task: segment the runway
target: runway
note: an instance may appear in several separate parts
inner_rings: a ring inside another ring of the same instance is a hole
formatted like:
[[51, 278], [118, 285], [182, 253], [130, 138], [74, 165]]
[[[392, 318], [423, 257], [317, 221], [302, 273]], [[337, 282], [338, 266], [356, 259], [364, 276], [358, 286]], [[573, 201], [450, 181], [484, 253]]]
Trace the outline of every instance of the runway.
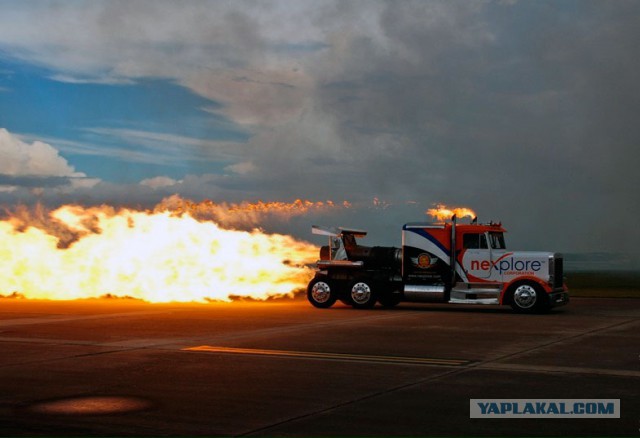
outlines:
[[[210, 304], [153, 304], [121, 299], [62, 302], [0, 299], [0, 436], [74, 435], [346, 436], [546, 435], [637, 436], [640, 424], [640, 299], [573, 298], [571, 303], [546, 315], [517, 315], [506, 307], [402, 304], [394, 309], [355, 310], [341, 305], [322, 310], [311, 307], [304, 299]], [[621, 419], [469, 419], [469, 399], [621, 399]]]

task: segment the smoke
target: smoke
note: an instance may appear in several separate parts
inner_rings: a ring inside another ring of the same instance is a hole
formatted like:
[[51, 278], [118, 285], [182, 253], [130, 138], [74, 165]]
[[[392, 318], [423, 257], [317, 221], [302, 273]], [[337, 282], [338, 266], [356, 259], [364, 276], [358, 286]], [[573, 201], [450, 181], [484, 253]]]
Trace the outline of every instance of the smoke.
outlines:
[[87, 234], [101, 234], [100, 222], [105, 219], [134, 213], [153, 214], [170, 213], [172, 217], [188, 216], [201, 222], [212, 222], [223, 229], [251, 231], [255, 228], [261, 228], [272, 220], [284, 224], [296, 217], [317, 213], [328, 214], [353, 207], [346, 200], [338, 204], [331, 201], [322, 201], [296, 200], [292, 202], [247, 202], [233, 203], [223, 202], [219, 203], [209, 200], [197, 202], [186, 199], [176, 195], [165, 198], [151, 209], [135, 209], [111, 206], [106, 204], [97, 206], [65, 205], [52, 209], [38, 203], [33, 206], [21, 205], [11, 208], [5, 208], [0, 218], [11, 224], [16, 232], [24, 232], [31, 227], [39, 229], [56, 238], [59, 250], [67, 248]]
[[274, 219], [280, 222], [286, 222], [295, 217], [321, 212], [325, 213], [350, 208], [351, 204], [347, 201], [338, 204], [331, 201], [311, 201], [298, 199], [292, 202], [265, 202], [261, 201], [253, 202], [230, 203], [226, 202], [218, 203], [208, 200], [197, 202], [184, 199], [176, 194], [162, 200], [152, 211], [157, 212], [168, 211], [176, 215], [187, 214], [198, 220], [205, 221], [212, 221], [225, 228], [240, 229], [250, 229], [254, 227], [259, 227], [269, 219]]
[[13, 226], [14, 230], [19, 233], [24, 233], [30, 228], [35, 228], [43, 231], [57, 239], [57, 249], [66, 249], [81, 238], [89, 234], [100, 234], [101, 230], [98, 224], [101, 217], [113, 217], [125, 210], [104, 205], [100, 207], [83, 207], [75, 205], [64, 206], [51, 210], [41, 204], [37, 204], [33, 206], [19, 205], [11, 209], [5, 208], [1, 219], [6, 221]]

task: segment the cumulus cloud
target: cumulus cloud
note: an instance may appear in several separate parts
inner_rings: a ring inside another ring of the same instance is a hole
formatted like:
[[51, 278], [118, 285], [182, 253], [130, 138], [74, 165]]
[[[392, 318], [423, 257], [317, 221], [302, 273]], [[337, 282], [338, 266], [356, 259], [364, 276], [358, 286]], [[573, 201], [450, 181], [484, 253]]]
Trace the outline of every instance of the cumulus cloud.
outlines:
[[23, 201], [34, 196], [39, 199], [47, 192], [58, 194], [56, 195], [73, 193], [77, 190], [89, 190], [99, 183], [100, 179], [87, 177], [85, 173], [76, 171], [59, 152], [56, 148], [47, 143], [36, 140], [31, 143], [24, 141], [4, 128], [0, 128], [0, 155], [2, 159], [0, 163], [0, 192], [8, 193]]
[[0, 162], [0, 174], [9, 176], [18, 177], [24, 176], [31, 177], [81, 177], [86, 176], [82, 173], [78, 172], [60, 155], [58, 150], [46, 143], [40, 141], [36, 141], [30, 144], [23, 141], [3, 128], [0, 128], [0, 152], [3, 158]]
[[47, 143], [37, 140], [31, 143], [25, 141], [3, 128], [0, 128], [0, 155], [2, 159], [0, 163], [0, 193], [5, 195], [0, 201], [13, 202], [23, 202], [31, 200], [40, 200], [51, 195], [58, 196], [63, 196], [82, 191], [90, 190], [100, 183], [100, 179], [87, 177], [85, 173], [76, 171], [59, 152], [56, 148]]

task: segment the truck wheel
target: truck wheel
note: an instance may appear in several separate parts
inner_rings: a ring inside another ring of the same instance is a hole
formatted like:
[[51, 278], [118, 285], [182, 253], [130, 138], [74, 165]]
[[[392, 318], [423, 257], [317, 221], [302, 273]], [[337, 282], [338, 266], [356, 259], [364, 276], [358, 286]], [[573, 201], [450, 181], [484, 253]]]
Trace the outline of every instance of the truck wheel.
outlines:
[[378, 301], [382, 306], [386, 308], [390, 308], [394, 307], [400, 303], [401, 299], [400, 294], [386, 294], [380, 297], [379, 297]]
[[318, 308], [329, 308], [334, 304], [337, 298], [337, 295], [331, 283], [328, 279], [321, 278], [315, 279], [310, 282], [307, 289], [307, 297], [309, 302], [314, 306]]
[[372, 308], [375, 304], [377, 299], [377, 295], [374, 288], [372, 288], [369, 282], [363, 281], [356, 281], [351, 285], [350, 292], [350, 299], [351, 303], [354, 308], [363, 309]]
[[523, 313], [537, 313], [544, 312], [548, 307], [547, 298], [543, 289], [539, 286], [536, 283], [522, 283], [514, 287], [511, 297], [511, 306], [516, 312]]

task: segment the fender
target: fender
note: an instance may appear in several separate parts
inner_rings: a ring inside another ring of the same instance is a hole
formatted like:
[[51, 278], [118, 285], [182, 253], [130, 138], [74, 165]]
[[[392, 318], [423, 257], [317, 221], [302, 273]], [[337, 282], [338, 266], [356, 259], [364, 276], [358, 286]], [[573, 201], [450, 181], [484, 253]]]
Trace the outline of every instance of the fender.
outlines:
[[508, 283], [505, 283], [502, 289], [499, 300], [499, 304], [504, 304], [504, 300], [507, 290], [513, 285], [517, 283], [525, 282], [529, 281], [540, 285], [547, 294], [553, 291], [552, 290], [551, 286], [546, 282], [537, 277], [533, 276], [523, 276], [515, 279]]

